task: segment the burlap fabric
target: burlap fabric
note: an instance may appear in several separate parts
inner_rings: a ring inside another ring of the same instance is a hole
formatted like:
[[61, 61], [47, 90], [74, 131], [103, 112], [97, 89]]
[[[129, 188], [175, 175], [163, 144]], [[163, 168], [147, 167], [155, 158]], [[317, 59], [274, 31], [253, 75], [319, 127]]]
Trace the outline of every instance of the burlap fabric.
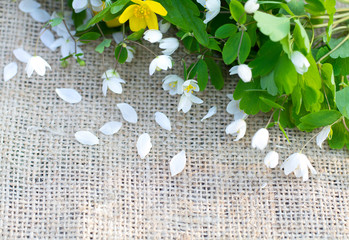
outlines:
[[[178, 99], [161, 90], [161, 80], [169, 73], [181, 73], [180, 58], [186, 56], [182, 50], [174, 55], [175, 66], [173, 71], [148, 76], [148, 67], [152, 57], [139, 47], [134, 62], [117, 67], [121, 75], [127, 81], [122, 96], [111, 93], [104, 97], [101, 90], [101, 73], [114, 65], [112, 49], [103, 56], [85, 47], [87, 67], [80, 67], [73, 63], [66, 69], [61, 69], [58, 62], [59, 53], [50, 51], [39, 42], [38, 54], [44, 57], [53, 67], [44, 78], [34, 74], [29, 80], [24, 73], [25, 64], [19, 64], [19, 74], [7, 83], [0, 82], [0, 126], [1, 132], [0, 157], [0, 239], [7, 239], [310, 239], [349, 239], [349, 165], [348, 152], [344, 150], [329, 150], [326, 143], [322, 151], [312, 142], [304, 150], [319, 173], [307, 182], [303, 182], [292, 175], [286, 177], [279, 168], [272, 170], [267, 169], [262, 161], [265, 154], [250, 148], [250, 140], [254, 133], [268, 121], [268, 115], [249, 116], [246, 138], [236, 143], [232, 137], [225, 134], [225, 126], [232, 121], [232, 116], [226, 113], [225, 107], [229, 101], [225, 94], [231, 93], [237, 79], [227, 76], [225, 89], [220, 92], [210, 88], [199, 96], [206, 100], [204, 104], [195, 106], [187, 115], [176, 111]], [[28, 15], [18, 11], [18, 3], [1, 0], [0, 15], [1, 20], [0, 67], [15, 60], [11, 50], [21, 46], [33, 54], [37, 35], [41, 26]], [[274, 148], [281, 153], [282, 159], [299, 150], [312, 135], [297, 131], [287, 130], [292, 142], [288, 144], [278, 129], [272, 128], [270, 149]], [[187, 164], [183, 173], [175, 177], [170, 177], [169, 160], [182, 149], [187, 153]], [[58, 98], [54, 89], [62, 87], [75, 88], [83, 95], [83, 102], [71, 105]], [[134, 106], [139, 115], [139, 121], [136, 125], [124, 122], [115, 105], [123, 101]], [[145, 160], [140, 159], [135, 148], [138, 136], [147, 131], [152, 138], [153, 148]], [[73, 136], [77, 130], [90, 130], [98, 135], [101, 141], [100, 145], [90, 147], [79, 144]], [[113, 136], [105, 136], [97, 131], [106, 122], [111, 120], [123, 121], [123, 126], [119, 133]], [[159, 128], [154, 121], [155, 111], [162, 111], [172, 120], [173, 128], [171, 133]], [[218, 113], [203, 123], [199, 121], [212, 105], [218, 105]], [[56, 1], [42, 2], [46, 10], [58, 8]]]

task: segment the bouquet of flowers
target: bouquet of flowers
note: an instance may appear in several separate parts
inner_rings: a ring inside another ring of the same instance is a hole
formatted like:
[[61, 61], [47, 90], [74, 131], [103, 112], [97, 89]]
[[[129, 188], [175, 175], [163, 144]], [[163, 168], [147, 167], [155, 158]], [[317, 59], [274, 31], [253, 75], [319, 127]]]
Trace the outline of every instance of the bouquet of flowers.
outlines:
[[[130, 61], [137, 56], [136, 49], [154, 55], [154, 59], [149, 63], [149, 74], [153, 75], [158, 71], [165, 71], [175, 66], [183, 68], [183, 76], [169, 75], [163, 79], [163, 89], [173, 96], [178, 95], [178, 111], [188, 112], [194, 104], [201, 104], [205, 101], [194, 94], [200, 91], [204, 92], [209, 81], [218, 91], [224, 87], [224, 71], [229, 70], [230, 75], [237, 74], [240, 80], [228, 96], [231, 100], [226, 108], [227, 112], [233, 115], [235, 120], [226, 126], [226, 134], [234, 135], [236, 142], [245, 135], [248, 116], [262, 112], [270, 114], [270, 118], [265, 127], [257, 131], [252, 140], [252, 147], [262, 150], [267, 147], [269, 136], [268, 128], [277, 126], [288, 140], [285, 128], [297, 128], [302, 131], [315, 132], [306, 144], [315, 139], [319, 147], [327, 139], [330, 147], [334, 149], [349, 148], [349, 89], [348, 85], [349, 65], [349, 8], [336, 9], [335, 0], [231, 0], [100, 0], [73, 0], [61, 1], [62, 8], [60, 12], [46, 13], [35, 0], [22, 0], [18, 7], [45, 25], [39, 35], [42, 42], [53, 51], [60, 47], [61, 67], [66, 67], [74, 58], [81, 67], [89, 63], [84, 58], [83, 45], [94, 45], [97, 52], [103, 55], [106, 48], [113, 48], [115, 54], [107, 57], [115, 58], [115, 65], [103, 73], [103, 93], [106, 97], [108, 89], [117, 94], [121, 94], [124, 81], [117, 71], [119, 65]], [[282, 165], [286, 174], [293, 172], [304, 180], [308, 180], [308, 167], [312, 173], [317, 173], [301, 150], [290, 156]], [[44, 75], [49, 64], [39, 56], [33, 56], [21, 49], [17, 49], [13, 52], [19, 60], [27, 63], [26, 70], [29, 78], [35, 70], [40, 75]], [[184, 46], [186, 51], [197, 56], [195, 62], [173, 62], [171, 56], [181, 44]], [[57, 89], [57, 94], [65, 100], [74, 103], [81, 101], [81, 96], [72, 89]], [[150, 151], [151, 145], [149, 135], [139, 137], [138, 149], [142, 159]], [[125, 119], [130, 122], [137, 122], [137, 115], [132, 107], [127, 104], [118, 104]], [[75, 137], [81, 142], [92, 145], [99, 141], [88, 132], [78, 132]], [[278, 153], [271, 151], [265, 157], [265, 164], [273, 169], [278, 164]], [[162, 113], [156, 113], [156, 120], [164, 129], [171, 130], [170, 120]], [[114, 122], [102, 127], [101, 131], [107, 134], [115, 134], [122, 125]], [[177, 174], [182, 170], [175, 162], [185, 163], [185, 154], [181, 153], [174, 157], [173, 173]], [[17, 65], [12, 63], [5, 67], [5, 80], [12, 78], [17, 70]], [[144, 45], [143, 40], [159, 46], [161, 54], [155, 52]], [[218, 111], [215, 105], [209, 111], [202, 121], [214, 115]], [[164, 38], [165, 33], [173, 36]], [[53, 31], [58, 36], [56, 40]]]

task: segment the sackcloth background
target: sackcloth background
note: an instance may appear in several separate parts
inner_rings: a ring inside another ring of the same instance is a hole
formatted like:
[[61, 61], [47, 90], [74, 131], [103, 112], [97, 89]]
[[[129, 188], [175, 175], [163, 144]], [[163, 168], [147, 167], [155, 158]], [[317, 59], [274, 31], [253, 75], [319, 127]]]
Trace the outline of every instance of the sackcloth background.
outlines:
[[[38, 53], [51, 64], [52, 68], [44, 78], [34, 74], [29, 80], [24, 73], [25, 64], [19, 63], [19, 74], [7, 83], [0, 81], [0, 239], [244, 239], [349, 239], [349, 156], [347, 150], [330, 150], [326, 143], [321, 150], [312, 142], [303, 150], [319, 173], [306, 182], [291, 175], [286, 177], [279, 168], [272, 170], [266, 168], [262, 162], [266, 153], [251, 149], [251, 138], [258, 129], [265, 126], [269, 116], [262, 114], [248, 118], [248, 128], [245, 138], [235, 143], [232, 136], [225, 135], [225, 128], [234, 118], [224, 110], [229, 101], [226, 96], [235, 86], [237, 79], [227, 75], [224, 91], [216, 91], [210, 86], [208, 90], [197, 95], [206, 101], [201, 105], [195, 105], [187, 115], [176, 111], [179, 98], [171, 96], [161, 88], [161, 80], [168, 74], [181, 74], [180, 58], [186, 56], [182, 48], [174, 54], [174, 70], [156, 73], [151, 78], [147, 73], [152, 56], [138, 47], [136, 57], [132, 63], [119, 66], [118, 70], [127, 83], [123, 85], [124, 91], [121, 95], [110, 93], [104, 98], [101, 89], [102, 85], [101, 74], [114, 65], [113, 52], [110, 48], [103, 56], [93, 51], [93, 46], [84, 48], [87, 67], [80, 67], [73, 63], [65, 70], [59, 67], [59, 52], [52, 52], [39, 42]], [[18, 2], [1, 0], [0, 13], [0, 61], [1, 69], [8, 63], [15, 60], [11, 50], [22, 47], [33, 54], [38, 33], [42, 24], [35, 22], [29, 15], [18, 11]], [[311, 136], [295, 130], [287, 130], [292, 143], [288, 144], [279, 129], [271, 128], [270, 144], [267, 150], [276, 149], [281, 155], [282, 160], [300, 149]], [[187, 164], [184, 172], [175, 177], [170, 177], [169, 160], [182, 149], [187, 152]], [[137, 155], [136, 144], [138, 136], [147, 131], [152, 138], [153, 148], [144, 161]], [[66, 103], [56, 95], [55, 88], [75, 88], [83, 95], [83, 101], [74, 105]], [[130, 103], [139, 114], [138, 124], [131, 124], [124, 121], [115, 104], [123, 102]], [[79, 130], [90, 130], [100, 138], [100, 144], [92, 147], [82, 145], [75, 140], [74, 133]], [[123, 122], [120, 132], [113, 136], [105, 136], [97, 131], [104, 123], [113, 120]], [[154, 121], [155, 111], [162, 111], [171, 119], [173, 130], [169, 132], [159, 128]], [[199, 121], [213, 104], [218, 106], [218, 113], [203, 123]], [[59, 10], [59, 1], [40, 1], [47, 11]], [[159, 52], [156, 45], [152, 45], [153, 50]]]

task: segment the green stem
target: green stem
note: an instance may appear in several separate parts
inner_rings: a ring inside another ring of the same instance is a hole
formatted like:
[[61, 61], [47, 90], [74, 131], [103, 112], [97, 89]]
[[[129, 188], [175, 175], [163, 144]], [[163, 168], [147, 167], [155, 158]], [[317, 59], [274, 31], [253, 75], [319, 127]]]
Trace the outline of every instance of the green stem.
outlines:
[[349, 39], [349, 35], [347, 35], [339, 44], [326, 54], [317, 61], [317, 64], [320, 64], [322, 60], [324, 60], [326, 58], [336, 50], [342, 45]]
[[242, 30], [242, 32], [239, 44], [238, 48], [237, 57], [239, 66], [241, 63], [240, 58], [239, 54], [240, 56], [240, 50], [241, 46], [244, 33], [244, 30]]
[[[333, 22], [333, 25], [338, 25], [338, 24], [346, 21], [349, 20], [349, 16], [346, 17]], [[328, 25], [328, 23], [322, 23], [324, 24], [313, 25], [313, 28], [320, 28], [327, 27]]]

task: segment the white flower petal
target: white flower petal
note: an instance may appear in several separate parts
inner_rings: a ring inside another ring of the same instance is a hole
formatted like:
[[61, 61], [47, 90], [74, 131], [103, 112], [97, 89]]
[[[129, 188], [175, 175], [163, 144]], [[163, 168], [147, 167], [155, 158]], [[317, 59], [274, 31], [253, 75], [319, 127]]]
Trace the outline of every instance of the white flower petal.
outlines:
[[12, 62], [8, 64], [4, 67], [4, 73], [3, 71], [4, 79], [5, 82], [10, 80], [11, 79], [16, 75], [18, 70], [18, 66], [16, 62]]
[[189, 97], [184, 94], [183, 94], [180, 99], [178, 106], [178, 111], [182, 110], [185, 114], [186, 113], [190, 110], [192, 105], [192, 101], [190, 99], [190, 97]]
[[234, 94], [227, 94], [227, 96], [230, 100], [234, 100], [233, 95]]
[[112, 34], [112, 36], [115, 42], [118, 44], [123, 41], [123, 33], [121, 32], [116, 32]]
[[51, 18], [50, 14], [46, 11], [42, 9], [37, 9], [31, 12], [30, 13], [31, 17], [35, 20], [39, 22], [44, 23], [50, 20]]
[[168, 31], [171, 26], [172, 25], [168, 22], [165, 22], [165, 24], [163, 19], [159, 21], [159, 26], [160, 32], [164, 34], [165, 33]]
[[114, 121], [110, 121], [112, 122], [109, 122], [105, 124], [99, 129], [103, 134], [108, 135], [112, 135], [118, 132], [120, 129], [122, 125], [122, 123], [120, 122]]
[[210, 108], [208, 112], [201, 120], [201, 122], [205, 120], [206, 119], [211, 117], [217, 113], [217, 108], [218, 107], [214, 106]]
[[160, 126], [166, 130], [171, 131], [171, 123], [167, 116], [164, 113], [160, 112], [156, 112], [155, 115], [155, 120]]
[[156, 59], [153, 59], [149, 66], [149, 75], [153, 75], [154, 74], [157, 67], [158, 62], [158, 58], [154, 58]]
[[89, 4], [88, 0], [73, 0], [72, 6], [76, 13], [78, 13], [84, 10], [88, 7], [88, 2]]
[[317, 136], [316, 139], [316, 143], [321, 149], [322, 147], [323, 142], [327, 139], [329, 134], [331, 130], [331, 126], [326, 126], [326, 128], [325, 126]]
[[146, 156], [150, 151], [152, 147], [151, 139], [150, 138], [149, 134], [145, 133], [141, 135], [140, 135], [137, 142], [137, 149], [139, 156], [140, 154], [141, 159], [144, 159]]
[[257, 148], [261, 150], [264, 150], [266, 147], [268, 143], [269, 139], [269, 131], [267, 129], [263, 128], [260, 128], [255, 134], [252, 139], [252, 146], [253, 148]]
[[33, 0], [22, 0], [19, 4], [19, 8], [22, 12], [29, 13], [39, 8], [41, 5], [37, 2]]
[[88, 131], [79, 131], [75, 133], [75, 136], [76, 140], [80, 142], [81, 144], [90, 145], [92, 146], [93, 145], [99, 144], [99, 140], [95, 135]]
[[162, 34], [159, 30], [151, 29], [146, 31], [145, 30], [143, 38], [151, 43], [154, 43], [160, 41], [162, 38]]
[[182, 151], [173, 157], [170, 163], [170, 167], [171, 175], [172, 177], [180, 173], [184, 170], [186, 163], [186, 158], [185, 151]]
[[40, 39], [44, 45], [52, 50], [51, 46], [52, 46], [55, 41], [53, 33], [49, 30], [46, 30], [41, 34]]
[[132, 123], [137, 123], [138, 117], [136, 112], [134, 108], [128, 104], [126, 103], [121, 103], [117, 104], [117, 106], [120, 110], [125, 121]]
[[61, 98], [65, 101], [69, 103], [76, 103], [80, 102], [82, 98], [80, 94], [77, 91], [73, 89], [63, 88], [58, 88], [57, 87], [56, 92], [60, 98]]
[[264, 160], [264, 164], [269, 168], [274, 168], [276, 167], [278, 163], [279, 155], [278, 153], [274, 151], [270, 151], [265, 157]]
[[107, 82], [109, 80], [104, 80], [103, 82], [102, 89], [103, 95], [106, 96], [107, 95], [107, 91], [108, 87]]
[[58, 47], [62, 46], [65, 42], [66, 41], [62, 38], [58, 38], [60, 39], [57, 39], [53, 42], [52, 43], [49, 47], [52, 51], [55, 51], [57, 48]]
[[31, 55], [22, 48], [18, 48], [18, 49], [13, 50], [13, 53], [17, 59], [18, 60], [24, 63], [27, 63], [32, 56], [33, 55]]
[[113, 79], [107, 80], [107, 84], [109, 89], [113, 92], [119, 94], [123, 93], [122, 92], [122, 87], [119, 81], [117, 81], [114, 77]]
[[90, 0], [90, 1], [93, 11], [99, 12], [99, 11], [103, 10], [103, 2], [100, 0]]

